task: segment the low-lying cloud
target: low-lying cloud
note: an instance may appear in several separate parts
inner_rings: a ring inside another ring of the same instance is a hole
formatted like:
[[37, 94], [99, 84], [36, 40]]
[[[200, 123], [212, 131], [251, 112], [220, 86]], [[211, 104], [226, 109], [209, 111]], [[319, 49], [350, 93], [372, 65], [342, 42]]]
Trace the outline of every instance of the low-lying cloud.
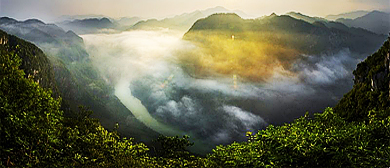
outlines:
[[[166, 30], [159, 31], [132, 31], [115, 34], [98, 34], [82, 36], [94, 65], [99, 68], [103, 78], [114, 87], [120, 81], [128, 81], [128, 85], [132, 95], [141, 101], [151, 115], [159, 122], [189, 134], [195, 138], [213, 145], [245, 140], [245, 132], [263, 129], [269, 124], [280, 124], [284, 122], [289, 122], [307, 112], [319, 112], [328, 106], [333, 106], [352, 86], [352, 71], [355, 67], [358, 60], [352, 58], [348, 48], [333, 55], [305, 56], [297, 60], [289, 70], [282, 69], [275, 67], [273, 75], [265, 82], [256, 82], [245, 80], [239, 76], [215, 75], [203, 78], [195, 78], [184, 69], [177, 54], [184, 50], [190, 50], [196, 47], [189, 42], [181, 40], [181, 34], [176, 34]], [[287, 71], [296, 75], [285, 75]]]
[[337, 80], [352, 76], [351, 75], [351, 70], [354, 69], [357, 64], [360, 60], [352, 58], [349, 49], [345, 49], [341, 51], [334, 55], [311, 56], [307, 56], [309, 61], [305, 64], [301, 62], [295, 65], [295, 67], [303, 80], [304, 78], [306, 82], [312, 84], [317, 84], [328, 85], [333, 83]]

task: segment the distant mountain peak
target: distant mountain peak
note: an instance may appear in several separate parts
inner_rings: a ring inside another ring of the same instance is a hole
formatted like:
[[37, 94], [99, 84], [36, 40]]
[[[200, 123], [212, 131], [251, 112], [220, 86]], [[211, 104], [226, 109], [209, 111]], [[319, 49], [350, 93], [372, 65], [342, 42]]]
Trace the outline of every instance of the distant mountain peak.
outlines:
[[327, 22], [329, 21], [323, 18], [317, 17], [313, 17], [303, 14], [299, 12], [296, 12], [292, 11], [285, 14], [286, 15], [287, 15], [296, 19], [299, 19], [309, 23], [322, 22]]
[[291, 11], [285, 14], [291, 14], [304, 15], [299, 12]]
[[22, 22], [25, 22], [23, 23], [30, 24], [46, 24], [42, 21], [37, 19], [29, 19]]
[[208, 18], [217, 17], [221, 17], [219, 16], [223, 17], [227, 17], [226, 16], [230, 18], [234, 18], [242, 20], [240, 19], [242, 19], [238, 14], [234, 13], [216, 13], [214, 14], [213, 14], [207, 17]]
[[5, 23], [9, 24], [13, 23], [17, 23], [32, 24], [40, 24], [44, 25], [46, 24], [42, 21], [38, 19], [28, 19], [24, 21], [19, 21], [12, 18], [6, 17], [1, 17], [0, 19], [0, 23], [5, 24]]
[[354, 19], [346, 19], [340, 18], [335, 21], [340, 22], [350, 27], [359, 27], [373, 32], [379, 34], [387, 35], [389, 33], [390, 29], [390, 14], [388, 13], [383, 12], [379, 11], [372, 11], [362, 16], [358, 17]]
[[326, 19], [331, 20], [336, 20], [341, 18], [350, 19], [354, 19], [365, 15], [371, 12], [367, 11], [359, 10], [357, 11], [353, 11], [345, 13], [338, 14], [334, 15], [329, 15], [325, 17]]
[[378, 15], [376, 14], [384, 15], [388, 15], [389, 13], [384, 12], [376, 10], [372, 11], [366, 15]]
[[206, 9], [207, 10], [227, 10], [225, 11], [229, 10], [221, 6], [215, 6], [217, 7]]
[[279, 15], [277, 15], [273, 12], [270, 16], [274, 17], [277, 16]]
[[1, 17], [0, 19], [0, 23], [13, 23], [18, 22], [18, 21], [12, 18], [6, 17]]

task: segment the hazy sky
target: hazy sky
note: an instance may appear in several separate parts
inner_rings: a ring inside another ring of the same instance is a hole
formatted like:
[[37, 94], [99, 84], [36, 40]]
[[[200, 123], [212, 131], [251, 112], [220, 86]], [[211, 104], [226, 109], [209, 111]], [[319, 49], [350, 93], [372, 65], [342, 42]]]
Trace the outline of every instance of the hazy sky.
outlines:
[[29, 18], [38, 18], [46, 21], [50, 21], [62, 15], [73, 15], [96, 14], [100, 14], [112, 17], [137, 16], [144, 18], [161, 18], [178, 14], [220, 6], [233, 10], [240, 10], [250, 15], [255, 16], [269, 15], [273, 12], [279, 14], [283, 14], [290, 11], [298, 11], [302, 13], [314, 16], [319, 16], [323, 17], [329, 14], [337, 14], [357, 10], [374, 10], [390, 11], [390, 0], [0, 0], [0, 16], [7, 16], [23, 20]]

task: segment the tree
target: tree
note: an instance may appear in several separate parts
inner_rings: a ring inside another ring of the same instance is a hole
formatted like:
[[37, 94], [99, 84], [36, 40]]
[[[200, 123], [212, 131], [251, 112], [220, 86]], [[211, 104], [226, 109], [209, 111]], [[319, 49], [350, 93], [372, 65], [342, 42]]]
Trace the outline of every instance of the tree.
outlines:
[[60, 99], [56, 100], [51, 97], [51, 91], [44, 90], [35, 82], [31, 79], [24, 78], [24, 72], [19, 69], [22, 60], [16, 55], [14, 51], [7, 51], [11, 50], [0, 45], [0, 121], [0, 164], [7, 166], [38, 166], [49, 165], [54, 162], [60, 151], [56, 147], [60, 141], [59, 137], [61, 130], [62, 111], [59, 110], [60, 104]]

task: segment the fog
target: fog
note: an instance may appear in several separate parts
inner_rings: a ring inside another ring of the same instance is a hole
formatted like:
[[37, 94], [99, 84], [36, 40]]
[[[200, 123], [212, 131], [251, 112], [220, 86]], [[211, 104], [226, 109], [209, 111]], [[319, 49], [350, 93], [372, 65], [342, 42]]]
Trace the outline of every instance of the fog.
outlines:
[[[180, 135], [187, 134], [200, 143], [208, 143], [204, 150], [209, 151], [214, 145], [231, 143], [233, 141], [242, 141], [246, 139], [245, 134], [248, 131], [256, 132], [270, 124], [283, 124], [303, 115], [306, 111], [312, 112], [321, 112], [325, 107], [332, 106], [352, 87], [353, 80], [352, 71], [360, 60], [354, 59], [348, 48], [331, 55], [325, 55], [313, 56], [303, 55], [292, 64], [291, 69], [285, 69], [281, 66], [275, 66], [272, 75], [265, 81], [260, 82], [248, 81], [237, 75], [223, 75], [215, 74], [204, 77], [195, 77], [188, 74], [180, 59], [182, 51], [196, 50], [196, 46], [187, 41], [182, 40], [182, 33], [163, 29], [159, 31], [131, 31], [114, 34], [95, 34], [82, 36], [93, 63], [100, 71], [105, 81], [115, 88], [115, 94], [136, 118], [152, 129], [164, 135]], [[196, 57], [196, 51], [193, 56]]]

